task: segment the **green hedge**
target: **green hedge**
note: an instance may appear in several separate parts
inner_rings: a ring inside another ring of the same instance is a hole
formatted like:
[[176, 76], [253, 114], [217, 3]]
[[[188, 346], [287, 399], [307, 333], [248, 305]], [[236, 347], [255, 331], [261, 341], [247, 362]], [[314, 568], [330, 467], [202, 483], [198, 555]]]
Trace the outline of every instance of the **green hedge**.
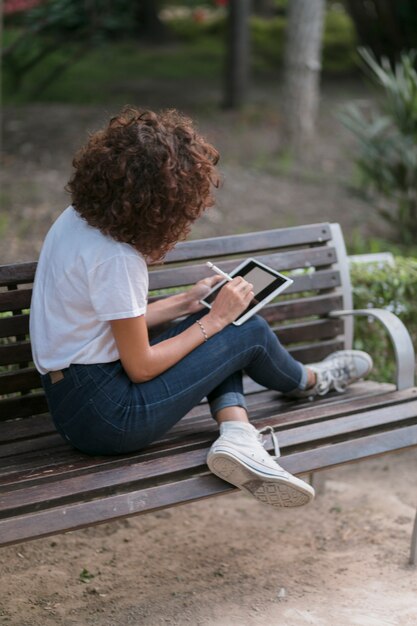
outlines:
[[[347, 13], [341, 11], [327, 10], [325, 18], [323, 41], [323, 71], [330, 74], [351, 72], [357, 69], [356, 54], [357, 38], [352, 20]], [[273, 70], [282, 64], [284, 50], [286, 21], [285, 17], [277, 17], [267, 20], [263, 18], [253, 16], [251, 20], [251, 34], [253, 54], [253, 60], [255, 67], [261, 70]]]
[[[372, 307], [385, 308], [396, 314], [404, 322], [412, 337], [415, 346], [417, 341], [417, 258], [395, 257], [395, 266], [386, 263], [354, 264], [351, 269], [351, 277], [353, 288], [354, 308], [368, 308]], [[374, 373], [375, 379], [393, 382], [395, 369], [393, 349], [389, 340], [380, 323], [363, 318], [358, 318], [355, 322], [355, 348], [365, 350], [372, 355], [375, 365]]]
[[[323, 39], [323, 71], [329, 73], [341, 73], [350, 72], [356, 69], [356, 52], [357, 40], [354, 25], [349, 15], [343, 11], [330, 9], [326, 12]], [[286, 19], [283, 15], [268, 19], [257, 16], [252, 16], [250, 21], [252, 54], [252, 62], [256, 70], [265, 71], [274, 71], [282, 65], [285, 38]], [[222, 47], [226, 30], [225, 17], [220, 15], [213, 18], [199, 22], [194, 20], [191, 15], [187, 17], [168, 19], [167, 24], [180, 39], [187, 42], [196, 42], [202, 37], [214, 37]]]

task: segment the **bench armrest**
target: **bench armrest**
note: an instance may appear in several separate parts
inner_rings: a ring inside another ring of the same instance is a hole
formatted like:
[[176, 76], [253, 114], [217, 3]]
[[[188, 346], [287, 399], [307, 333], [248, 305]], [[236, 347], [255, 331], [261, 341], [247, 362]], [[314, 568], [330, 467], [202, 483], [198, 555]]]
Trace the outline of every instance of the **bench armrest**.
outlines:
[[389, 311], [383, 309], [373, 308], [368, 309], [346, 310], [338, 310], [330, 313], [330, 317], [355, 316], [362, 316], [371, 317], [382, 323], [389, 335], [394, 348], [396, 361], [396, 383], [397, 389], [404, 389], [415, 386], [415, 354], [413, 344], [409, 332], [401, 320], [395, 315]]

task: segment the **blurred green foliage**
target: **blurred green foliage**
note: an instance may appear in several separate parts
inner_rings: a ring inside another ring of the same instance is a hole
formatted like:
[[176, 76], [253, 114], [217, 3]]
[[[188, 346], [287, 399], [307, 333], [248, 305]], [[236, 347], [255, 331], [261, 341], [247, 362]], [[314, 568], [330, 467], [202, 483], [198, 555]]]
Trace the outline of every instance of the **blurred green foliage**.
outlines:
[[[171, 37], [164, 46], [154, 46], [144, 43], [136, 31], [133, 6], [128, 0], [115, 0], [111, 3], [104, 3], [99, 0], [90, 3], [68, 0], [51, 0], [43, 6], [5, 24], [3, 44], [4, 57], [3, 92], [4, 103], [17, 103], [37, 100], [99, 103], [103, 101], [114, 102], [132, 99], [131, 87], [138, 79], [151, 78], [199, 77], [216, 80], [221, 76], [226, 28], [225, 11], [210, 12], [202, 19], [196, 17], [192, 10], [163, 21]], [[268, 19], [253, 15], [251, 20], [252, 54], [253, 75], [275, 75], [282, 62], [284, 44], [285, 16], [279, 16]], [[325, 72], [349, 73], [355, 66], [355, 35], [350, 18], [343, 11], [330, 9], [327, 13], [324, 36], [323, 65]], [[103, 10], [97, 10], [103, 4]]]
[[340, 114], [341, 122], [355, 134], [359, 141], [359, 147], [355, 159], [360, 175], [359, 184], [368, 194], [369, 201], [378, 209], [380, 215], [393, 227], [398, 243], [417, 245], [417, 72], [415, 68], [417, 53], [413, 51], [402, 54], [400, 59], [393, 68], [386, 57], [379, 64], [369, 51], [362, 49], [361, 53], [365, 66], [373, 81], [383, 88], [383, 97], [381, 101], [381, 111], [365, 110], [360, 106], [353, 103], [345, 107]]
[[348, 253], [354, 255], [361, 254], [389, 252], [394, 256], [403, 257], [412, 257], [417, 258], [417, 245], [407, 245], [399, 243], [394, 243], [384, 238], [380, 237], [365, 235], [361, 228], [355, 228], [349, 235], [347, 242]]
[[18, 104], [33, 101], [101, 104], [103, 103], [120, 105], [137, 98], [140, 93], [138, 85], [143, 79], [162, 79], [171, 80], [194, 77], [205, 78], [212, 81], [219, 77], [222, 66], [222, 50], [211, 38], [205, 38], [185, 46], [175, 46], [170, 49], [140, 45], [130, 39], [124, 42], [118, 41], [86, 51], [78, 61], [72, 64], [40, 93], [35, 90], [45, 74], [66, 58], [67, 50], [57, 50], [29, 73], [19, 91], [14, 90], [6, 73], [3, 82], [3, 101], [7, 104]]
[[[339, 9], [329, 9], [326, 13], [323, 40], [323, 72], [345, 73], [354, 71], [357, 67], [356, 54], [356, 35], [352, 20], [345, 12]], [[286, 20], [285, 16], [279, 16], [267, 19], [259, 16], [252, 16], [250, 24], [252, 49], [253, 56], [252, 61], [254, 69], [268, 73], [275, 72], [282, 65], [284, 48]], [[220, 46], [226, 31], [225, 17], [221, 15], [199, 22], [191, 15], [176, 18], [169, 20], [169, 26], [182, 41], [195, 41], [204, 36], [218, 38]]]
[[[354, 308], [384, 308], [399, 316], [408, 329], [415, 345], [417, 341], [417, 258], [396, 257], [394, 266], [387, 263], [353, 264], [351, 268], [351, 277], [353, 292]], [[375, 379], [393, 382], [395, 371], [395, 363], [393, 350], [389, 339], [381, 324], [370, 319], [358, 318], [355, 322], [355, 348], [364, 350], [371, 354], [374, 360], [374, 371]]]

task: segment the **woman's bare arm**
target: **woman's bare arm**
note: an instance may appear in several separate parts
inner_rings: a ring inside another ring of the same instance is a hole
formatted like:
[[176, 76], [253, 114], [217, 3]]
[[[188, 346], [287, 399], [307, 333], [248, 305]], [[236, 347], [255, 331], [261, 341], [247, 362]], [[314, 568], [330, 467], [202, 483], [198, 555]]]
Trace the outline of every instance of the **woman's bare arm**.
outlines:
[[[196, 323], [178, 335], [151, 346], [149, 342], [147, 323], [145, 316], [110, 321], [112, 330], [118, 349], [121, 361], [126, 372], [133, 382], [146, 382], [157, 376], [177, 363], [189, 353], [205, 341], [201, 328]], [[233, 321], [245, 310], [253, 296], [252, 285], [247, 282], [242, 277], [238, 277], [221, 288], [211, 310], [200, 319], [209, 338]]]
[[190, 290], [150, 303], [147, 308], [146, 317], [146, 321], [148, 328], [173, 320], [179, 317], [193, 313], [203, 308], [199, 301], [206, 296], [215, 284], [223, 279], [218, 276], [211, 276], [200, 281], [193, 286]]

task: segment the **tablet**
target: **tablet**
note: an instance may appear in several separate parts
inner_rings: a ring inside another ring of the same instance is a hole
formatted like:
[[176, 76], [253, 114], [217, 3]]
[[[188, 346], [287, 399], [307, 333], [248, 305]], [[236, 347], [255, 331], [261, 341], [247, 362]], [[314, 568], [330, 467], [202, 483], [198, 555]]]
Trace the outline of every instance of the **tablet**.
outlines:
[[[254, 297], [249, 305], [232, 324], [236, 325], [241, 325], [248, 319], [279, 294], [293, 283], [293, 280], [283, 275], [253, 258], [248, 258], [228, 274], [232, 277], [241, 276], [253, 285]], [[210, 308], [218, 293], [227, 281], [223, 280], [215, 286], [201, 302], [205, 306]]]

